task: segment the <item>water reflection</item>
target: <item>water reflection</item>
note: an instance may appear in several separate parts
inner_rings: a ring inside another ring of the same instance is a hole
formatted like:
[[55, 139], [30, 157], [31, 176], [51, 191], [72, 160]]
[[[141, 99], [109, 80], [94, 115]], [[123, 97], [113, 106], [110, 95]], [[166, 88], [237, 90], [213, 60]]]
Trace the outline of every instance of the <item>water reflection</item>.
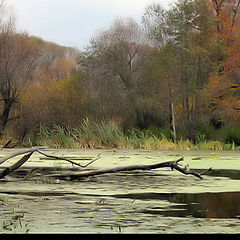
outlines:
[[145, 209], [141, 211], [145, 213], [158, 214], [165, 216], [169, 216], [182, 217], [190, 216], [198, 218], [240, 218], [240, 192], [221, 192], [217, 193], [156, 193], [143, 193], [135, 194], [115, 195], [115, 197], [120, 198], [127, 198], [147, 200], [153, 199], [166, 200], [173, 204], [163, 207], [153, 207], [150, 209]]

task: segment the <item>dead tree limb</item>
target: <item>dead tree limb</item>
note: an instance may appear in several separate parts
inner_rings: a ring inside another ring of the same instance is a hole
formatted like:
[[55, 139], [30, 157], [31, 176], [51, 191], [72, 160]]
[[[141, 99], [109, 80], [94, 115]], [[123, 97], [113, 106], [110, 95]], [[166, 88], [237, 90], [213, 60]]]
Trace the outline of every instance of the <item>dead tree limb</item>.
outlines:
[[[57, 178], [66, 177], [79, 178], [105, 174], [114, 173], [123, 171], [142, 170], [149, 170], [153, 169], [169, 167], [173, 170], [176, 170], [184, 174], [188, 175], [192, 175], [202, 180], [202, 176], [206, 171], [199, 173], [189, 169], [187, 165], [181, 168], [179, 162], [184, 160], [183, 157], [175, 161], [170, 161], [153, 164], [147, 165], [142, 165], [122, 166], [114, 168], [83, 171], [67, 171], [59, 173], [53, 173], [42, 176], [47, 177], [59, 177]], [[33, 148], [16, 152], [0, 159], [0, 164], [13, 157], [26, 153], [28, 153], [15, 163], [9, 167], [6, 167], [0, 174], [0, 179], [11, 173], [23, 165], [31, 156], [35, 151], [47, 157], [50, 157], [59, 160], [63, 160], [71, 163], [80, 167], [86, 167], [88, 166], [100, 158], [100, 154], [94, 159], [85, 165], [81, 165], [73, 161], [66, 158], [54, 156], [43, 153], [40, 149], [46, 148], [44, 147], [33, 147]]]
[[90, 162], [85, 165], [82, 165], [71, 160], [63, 157], [59, 157], [51, 155], [46, 154], [39, 150], [37, 150], [35, 151], [47, 157], [58, 160], [63, 160], [68, 162], [72, 164], [72, 165], [76, 165], [80, 167], [84, 168], [88, 166], [100, 158], [100, 154], [98, 154], [98, 156]]
[[24, 155], [21, 159], [9, 167], [7, 167], [2, 171], [0, 173], [0, 179], [4, 178], [6, 176], [14, 171], [23, 165], [31, 156], [34, 152], [37, 152], [45, 156], [53, 158], [59, 160], [63, 160], [72, 163], [72, 165], [76, 165], [83, 168], [88, 166], [100, 158], [100, 154], [94, 159], [85, 165], [82, 165], [65, 158], [49, 155], [46, 154], [40, 151], [40, 149], [44, 149], [46, 147], [34, 147], [32, 148], [27, 150], [23, 150], [16, 152], [13, 153], [7, 156], [0, 159], [0, 164], [4, 163], [7, 160], [19, 155], [26, 153], [29, 153], [25, 155]]
[[27, 149], [15, 152], [11, 154], [0, 159], [0, 164], [1, 164], [8, 160], [9, 159], [19, 155], [27, 153], [36, 151], [42, 149], [47, 148], [45, 147], [34, 147], [30, 149]]
[[148, 165], [142, 165], [122, 166], [114, 168], [95, 170], [83, 171], [77, 172], [69, 171], [58, 173], [54, 173], [45, 175], [45, 177], [70, 177], [77, 178], [93, 176], [98, 175], [113, 173], [124, 171], [141, 170], [148, 170], [160, 168], [169, 167], [173, 170], [174, 169], [181, 172], [182, 173], [188, 175], [188, 174], [193, 175], [201, 179], [202, 179], [202, 175], [198, 173], [185, 167], [183, 168], [179, 166], [179, 161], [183, 161], [183, 157], [175, 161], [171, 161], [154, 164]]
[[31, 152], [25, 155], [18, 161], [9, 167], [7, 167], [1, 172], [0, 173], [0, 179], [6, 176], [14, 171], [20, 167], [30, 158], [34, 151], [31, 151]]
[[12, 139], [11, 139], [1, 148], [11, 148], [9, 146], [12, 141]]

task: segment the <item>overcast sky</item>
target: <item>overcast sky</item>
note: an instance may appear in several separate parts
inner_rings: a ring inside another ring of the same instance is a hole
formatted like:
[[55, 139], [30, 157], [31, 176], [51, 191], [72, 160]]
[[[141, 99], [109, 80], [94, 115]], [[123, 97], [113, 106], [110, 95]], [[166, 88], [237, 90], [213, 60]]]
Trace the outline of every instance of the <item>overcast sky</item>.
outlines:
[[91, 37], [93, 37], [97, 30], [108, 28], [112, 23], [116, 17], [130, 17], [139, 22], [146, 6], [152, 3], [160, 3], [165, 9], [175, 0], [5, 0], [7, 5], [12, 7], [17, 20], [17, 27], [33, 35], [39, 36], [46, 40], [55, 42], [61, 45], [75, 47], [82, 49], [87, 46]]

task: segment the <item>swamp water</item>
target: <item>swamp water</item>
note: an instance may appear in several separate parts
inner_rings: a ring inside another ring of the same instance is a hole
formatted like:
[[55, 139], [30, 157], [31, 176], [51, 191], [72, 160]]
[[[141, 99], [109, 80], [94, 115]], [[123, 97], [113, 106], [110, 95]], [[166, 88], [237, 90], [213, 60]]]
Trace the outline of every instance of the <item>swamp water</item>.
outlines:
[[[64, 161], [56, 160], [44, 160], [42, 155], [35, 153], [21, 168], [17, 175], [15, 174], [7, 176], [7, 181], [0, 181], [0, 232], [9, 233], [114, 233], [240, 233], [240, 152], [165, 151], [85, 150], [62, 150], [48, 149], [43, 152], [51, 155], [69, 157], [93, 158], [101, 153], [101, 158], [86, 168], [94, 169], [141, 164], [151, 164], [166, 161], [176, 160], [183, 156], [184, 158], [183, 164], [188, 164], [191, 169], [200, 172], [211, 167], [213, 171], [203, 176], [203, 180], [166, 168], [143, 171], [128, 171], [90, 177], [79, 180], [44, 179], [40, 176], [33, 180], [23, 181], [24, 177], [29, 170], [35, 168], [45, 168], [45, 170], [72, 168], [72, 165]], [[0, 156], [6, 156], [17, 149], [9, 149], [0, 151]], [[19, 156], [5, 162], [1, 167], [5, 167], [19, 159]], [[76, 161], [85, 165], [88, 160]]]

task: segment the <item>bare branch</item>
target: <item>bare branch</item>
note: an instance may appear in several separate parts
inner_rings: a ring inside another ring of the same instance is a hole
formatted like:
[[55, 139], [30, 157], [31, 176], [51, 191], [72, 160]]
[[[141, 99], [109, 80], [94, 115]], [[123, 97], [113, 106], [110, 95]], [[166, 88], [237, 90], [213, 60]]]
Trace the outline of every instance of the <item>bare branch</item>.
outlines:
[[[67, 171], [59, 173], [53, 173], [42, 176], [45, 177], [70, 177], [77, 178], [86, 177], [105, 174], [114, 173], [123, 171], [142, 170], [148, 170], [160, 168], [169, 167], [173, 170], [176, 170], [184, 174], [188, 175], [192, 175], [202, 180], [202, 175], [211, 170], [212, 169], [199, 173], [189, 169], [188, 164], [184, 167], [180, 167], [179, 162], [184, 160], [183, 157], [175, 161], [170, 161], [153, 164], [147, 165], [142, 165], [122, 166], [114, 168], [83, 171]], [[12, 154], [1, 159], [0, 164], [11, 158], [25, 153], [28, 153], [15, 163], [9, 167], [6, 167], [0, 174], [0, 179], [11, 173], [23, 165], [31, 156], [35, 151], [47, 157], [59, 160], [63, 160], [69, 162], [74, 165], [81, 167], [86, 167], [88, 166], [100, 158], [100, 154], [94, 159], [85, 165], [81, 165], [69, 159], [46, 154], [39, 150], [46, 147], [34, 147], [28, 150], [19, 151]], [[26, 176], [24, 180], [25, 180], [30, 176]]]
[[39, 150], [37, 150], [37, 152], [47, 157], [52, 158], [58, 160], [63, 160], [68, 162], [72, 164], [72, 165], [76, 165], [83, 168], [88, 166], [100, 158], [100, 154], [96, 157], [98, 158], [93, 159], [92, 161], [85, 165], [82, 165], [71, 160], [66, 158], [60, 157], [55, 156], [46, 154]]
[[16, 152], [13, 153], [0, 159], [0, 164], [4, 163], [5, 161], [19, 155], [31, 152], [37, 151], [37, 150], [46, 148], [47, 147], [42, 147], [36, 146], [38, 147], [34, 147], [30, 149], [27, 149]]

